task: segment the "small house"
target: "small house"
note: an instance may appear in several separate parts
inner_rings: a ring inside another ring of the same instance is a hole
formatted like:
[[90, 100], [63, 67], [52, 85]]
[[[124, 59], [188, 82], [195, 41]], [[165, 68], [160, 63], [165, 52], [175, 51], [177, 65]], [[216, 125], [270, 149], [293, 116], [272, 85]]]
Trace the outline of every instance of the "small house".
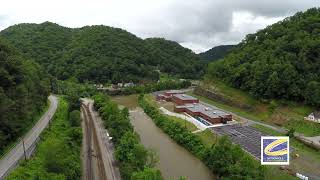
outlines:
[[320, 123], [320, 111], [316, 111], [312, 113], [303, 119], [311, 121], [318, 123]]

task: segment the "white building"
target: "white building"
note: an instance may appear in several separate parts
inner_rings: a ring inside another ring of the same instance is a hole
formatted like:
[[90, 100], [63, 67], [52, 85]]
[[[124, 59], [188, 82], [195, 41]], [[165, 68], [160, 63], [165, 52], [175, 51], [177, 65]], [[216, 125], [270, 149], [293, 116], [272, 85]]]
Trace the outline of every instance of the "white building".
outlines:
[[312, 113], [308, 116], [303, 119], [311, 121], [318, 123], [320, 123], [320, 112], [316, 111]]

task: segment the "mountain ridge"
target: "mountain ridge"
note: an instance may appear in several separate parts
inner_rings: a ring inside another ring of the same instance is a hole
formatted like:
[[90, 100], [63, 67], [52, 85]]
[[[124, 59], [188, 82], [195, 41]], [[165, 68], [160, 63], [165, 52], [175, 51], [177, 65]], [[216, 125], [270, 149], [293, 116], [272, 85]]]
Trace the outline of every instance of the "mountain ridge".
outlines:
[[11, 26], [0, 32], [0, 35], [8, 40], [22, 52], [26, 57], [34, 59], [40, 64], [45, 67], [49, 73], [62, 80], [75, 77], [81, 82], [87, 81], [102, 82], [102, 83], [109, 82], [132, 81], [136, 82], [141, 81], [154, 81], [159, 79], [159, 75], [156, 70], [183, 78], [199, 78], [204, 72], [205, 63], [203, 62], [190, 50], [173, 41], [169, 41], [162, 38], [149, 38], [144, 40], [129, 32], [123, 29], [100, 25], [86, 26], [79, 28], [67, 28], [51, 22], [45, 22], [40, 24], [26, 23]]

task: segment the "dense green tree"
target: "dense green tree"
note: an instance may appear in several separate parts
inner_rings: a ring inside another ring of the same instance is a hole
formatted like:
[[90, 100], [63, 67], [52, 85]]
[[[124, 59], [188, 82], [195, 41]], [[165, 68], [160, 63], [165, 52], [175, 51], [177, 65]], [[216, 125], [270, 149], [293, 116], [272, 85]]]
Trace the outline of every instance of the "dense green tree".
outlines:
[[161, 177], [161, 172], [158, 170], [150, 168], [146, 168], [142, 171], [133, 173], [131, 180], [163, 180], [162, 175]]
[[70, 112], [69, 117], [70, 125], [74, 127], [79, 127], [81, 122], [80, 115], [80, 111], [78, 110], [72, 110], [74, 111]]
[[0, 125], [0, 154], [7, 144], [17, 139], [23, 132], [29, 126], [36, 120], [36, 116], [41, 112], [46, 104], [49, 91], [49, 80], [48, 76], [40, 66], [30, 60], [23, 57], [18, 51], [8, 44], [8, 42], [0, 38]]
[[120, 111], [116, 103], [111, 102], [110, 98], [109, 98], [102, 94], [96, 94], [93, 98], [95, 103], [94, 104], [95, 107], [99, 112], [102, 117], [104, 124], [113, 138], [112, 140], [115, 145], [115, 158], [119, 161], [120, 171], [122, 178], [126, 180], [141, 179], [141, 180], [150, 178], [155, 180], [162, 179], [162, 177], [159, 171], [154, 169], [153, 168], [157, 162], [157, 157], [154, 152], [146, 149], [144, 147], [139, 141], [139, 137], [134, 131], [129, 119], [129, 112], [127, 108], [121, 109]]
[[223, 58], [229, 53], [237, 46], [233, 45], [221, 45], [212, 48], [207, 51], [198, 54], [198, 55], [200, 58], [206, 61], [215, 61]]
[[88, 26], [73, 29], [60, 26], [51, 22], [46, 22], [41, 24], [20, 24], [12, 26], [0, 32], [0, 36], [3, 36], [19, 48], [26, 57], [35, 59], [40, 64], [44, 66], [50, 74], [56, 77], [60, 80], [76, 77], [80, 82], [91, 81], [102, 83], [115, 82], [143, 82], [156, 81], [160, 78], [158, 70], [183, 78], [198, 78], [203, 72], [205, 64], [190, 50], [182, 47], [178, 43], [158, 38], [148, 39], [144, 40], [122, 29], [104, 26]]
[[210, 148], [204, 145], [200, 138], [179, 123], [176, 123], [168, 117], [161, 114], [158, 109], [145, 100], [143, 95], [139, 95], [139, 104], [143, 109], [152, 119], [158, 127], [159, 127], [166, 133], [174, 140], [202, 160], [209, 168], [211, 170], [222, 179], [238, 179], [242, 180], [253, 179], [263, 179], [264, 175], [264, 170], [260, 164], [249, 155], [242, 150], [239, 145], [234, 145], [226, 136], [218, 139], [216, 144]]
[[261, 98], [279, 98], [298, 101], [303, 101], [320, 107], [320, 93], [319, 89], [320, 79], [320, 41], [319, 34], [320, 25], [319, 21], [320, 17], [320, 8], [313, 8], [304, 12], [300, 12], [279, 22], [269, 26], [261, 30], [254, 34], [250, 34], [240, 43], [221, 61], [211, 63], [208, 68], [207, 73], [207, 78], [217, 78], [222, 80], [237, 88], [248, 91], [255, 96]]

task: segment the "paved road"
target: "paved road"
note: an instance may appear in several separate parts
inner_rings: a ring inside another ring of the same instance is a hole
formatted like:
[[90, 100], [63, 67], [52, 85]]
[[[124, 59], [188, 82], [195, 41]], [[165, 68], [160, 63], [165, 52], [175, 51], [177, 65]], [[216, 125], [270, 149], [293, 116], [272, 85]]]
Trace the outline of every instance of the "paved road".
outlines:
[[[278, 132], [283, 134], [287, 133], [288, 130], [282, 127], [270, 125], [265, 123], [252, 120], [238, 115], [234, 113], [217, 107], [210, 104], [206, 103], [202, 101], [199, 102], [205, 105], [213, 107], [213, 108], [221, 110], [231, 114], [234, 116], [236, 116], [241, 119], [245, 121], [246, 123], [244, 124], [248, 125], [257, 124], [274, 130]], [[320, 136], [310, 137], [306, 137], [304, 134], [296, 132], [295, 131], [294, 136], [297, 138], [301, 140], [306, 143], [311, 143], [313, 144], [315, 148], [320, 149]]]
[[[34, 151], [36, 147], [36, 144], [42, 131], [46, 128], [49, 122], [52, 118], [54, 114], [56, 111], [58, 104], [58, 99], [55, 95], [50, 95], [48, 99], [50, 100], [50, 106], [48, 110], [47, 111], [36, 124], [23, 138], [26, 151], [27, 157], [30, 157]], [[24, 159], [24, 155], [23, 144], [22, 139], [17, 145], [0, 160], [0, 178], [1, 180], [5, 178], [9, 173], [12, 170], [16, 167], [21, 159]]]

